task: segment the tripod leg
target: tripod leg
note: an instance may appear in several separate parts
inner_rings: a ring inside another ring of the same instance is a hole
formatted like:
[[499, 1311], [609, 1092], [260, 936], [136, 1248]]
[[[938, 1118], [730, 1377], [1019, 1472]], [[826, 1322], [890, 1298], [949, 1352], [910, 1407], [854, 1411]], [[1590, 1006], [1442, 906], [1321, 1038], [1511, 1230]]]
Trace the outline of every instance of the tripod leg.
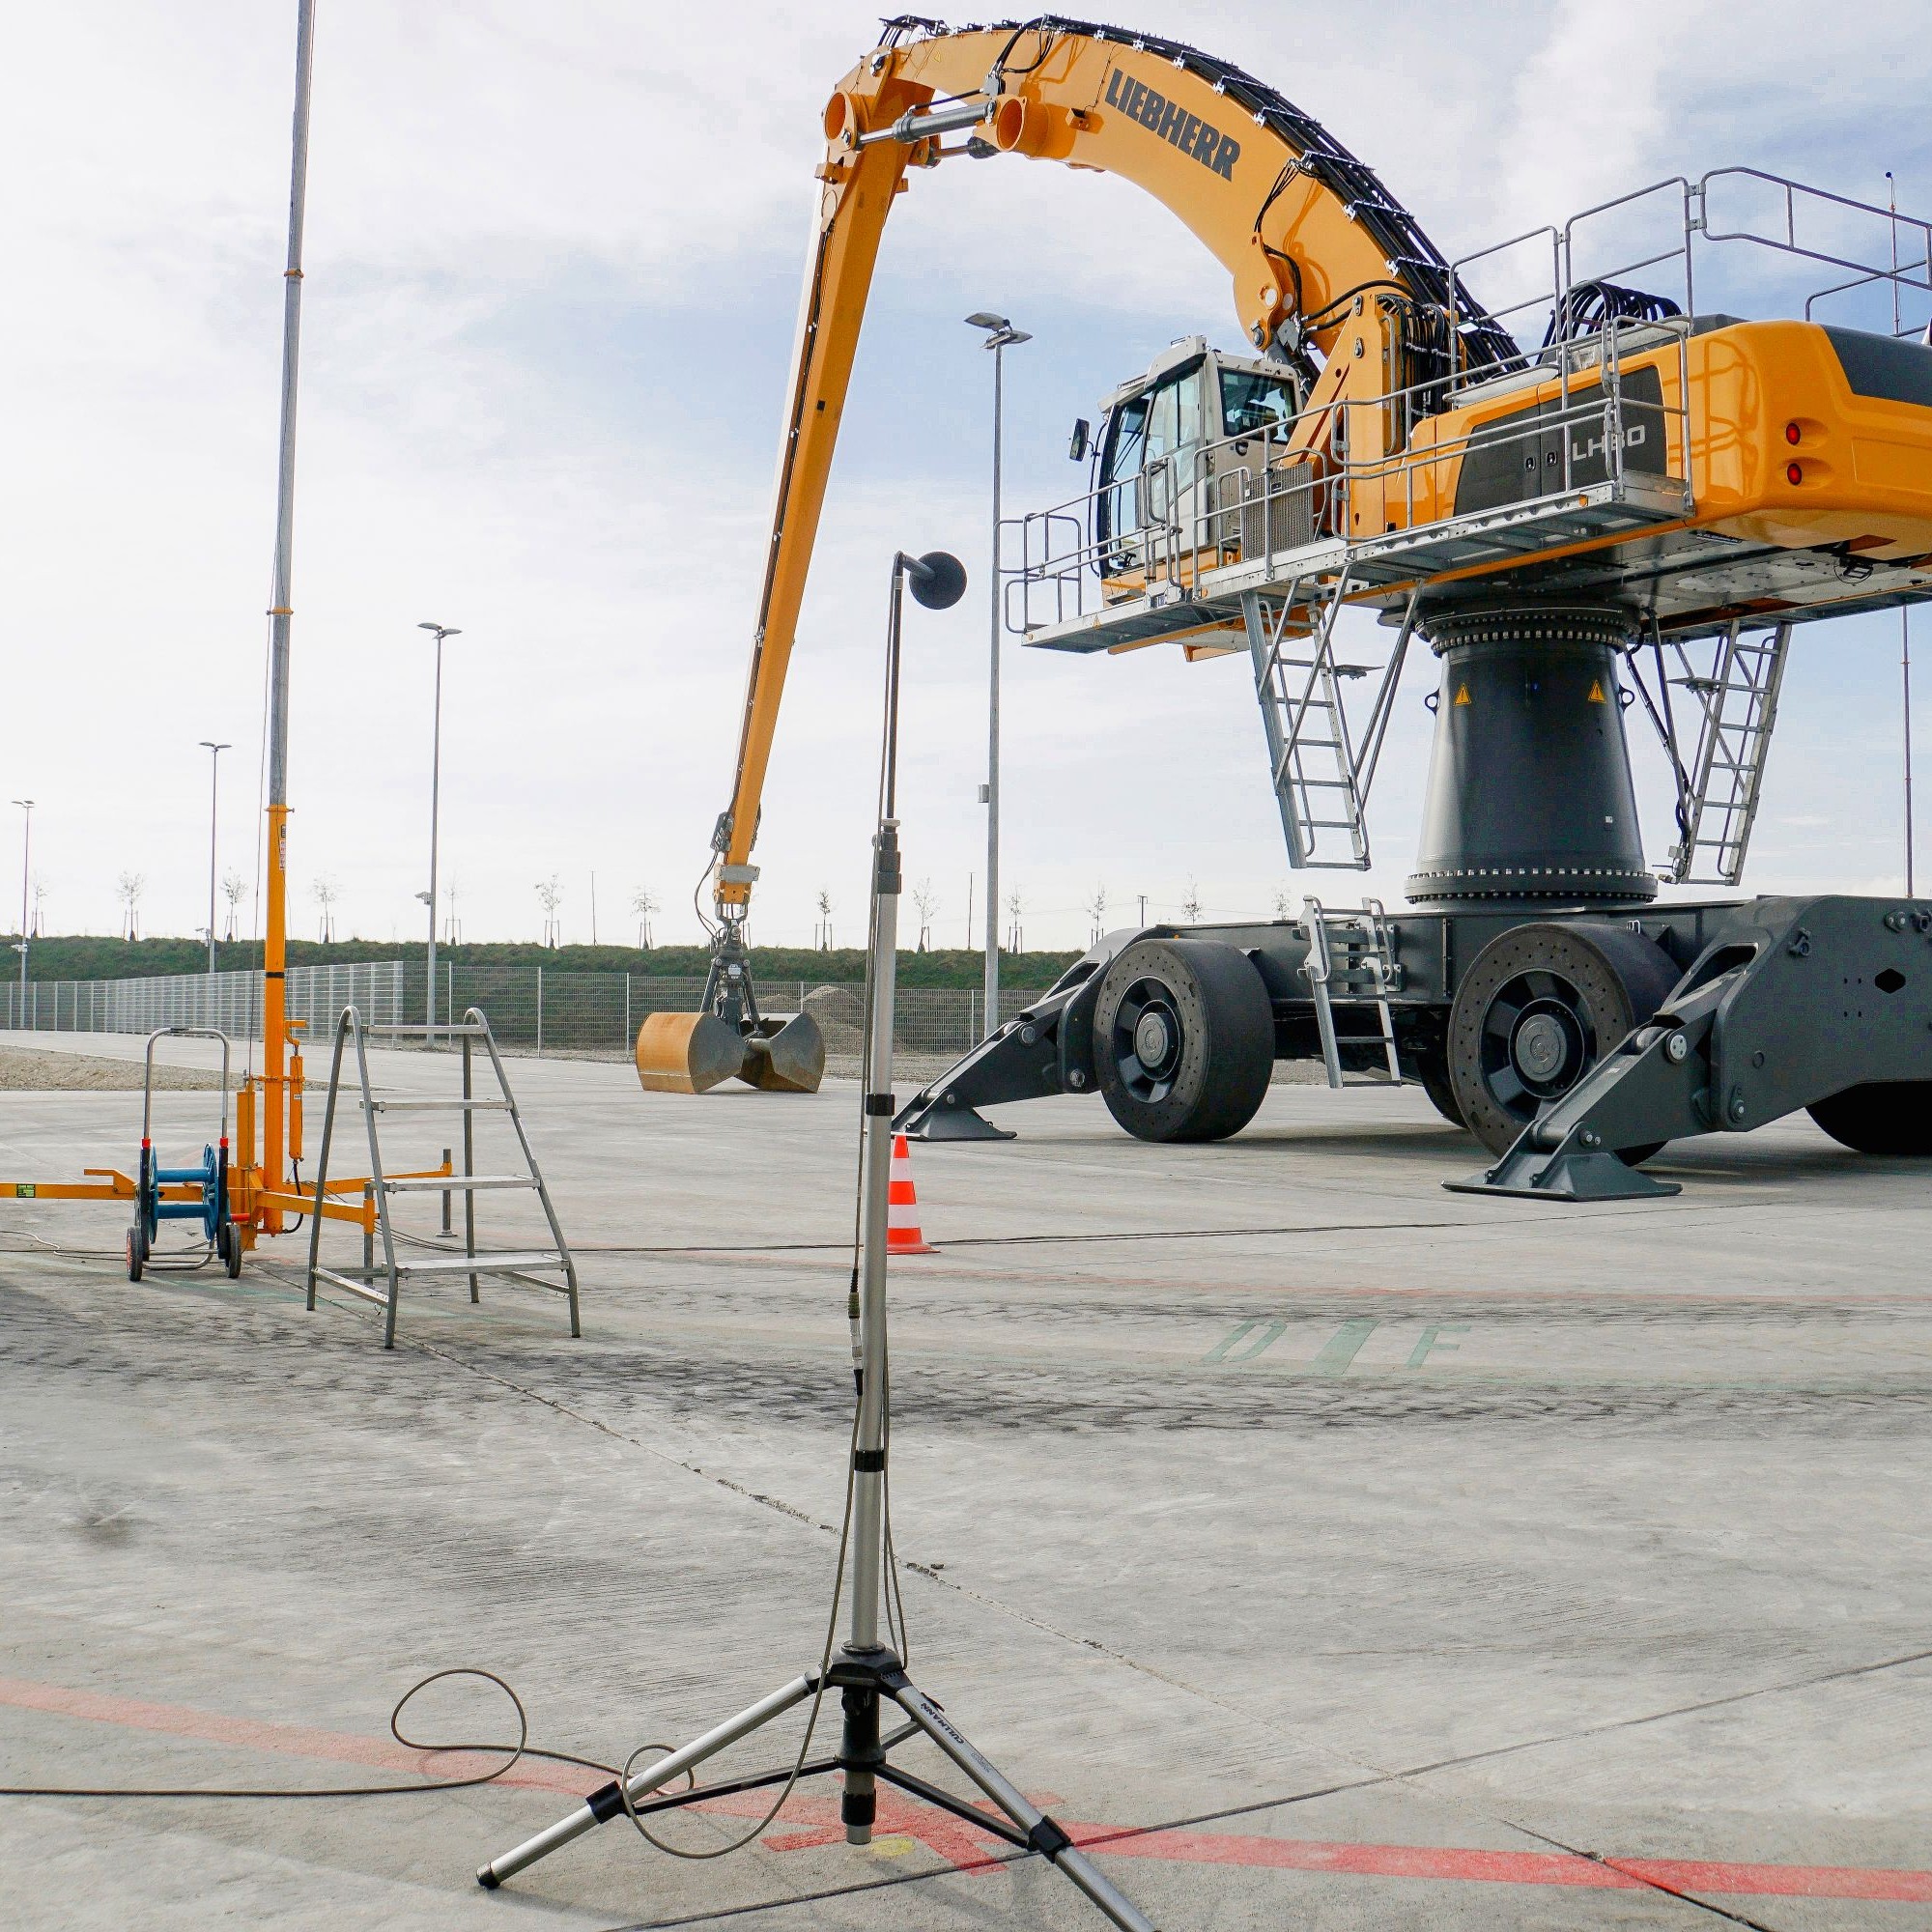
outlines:
[[1026, 1842], [1062, 1871], [1122, 1932], [1157, 1932], [1152, 1923], [1074, 1846], [1065, 1832], [1021, 1794], [945, 1717], [938, 1706], [907, 1682], [889, 1691], [921, 1731], [1026, 1834]]
[[[633, 1804], [787, 1711], [814, 1693], [817, 1679], [803, 1676], [665, 1758], [646, 1767], [629, 1779], [627, 1787]], [[575, 1811], [518, 1847], [478, 1868], [478, 1884], [490, 1889], [598, 1825], [625, 1813], [621, 1788], [614, 1782], [591, 1794]]]

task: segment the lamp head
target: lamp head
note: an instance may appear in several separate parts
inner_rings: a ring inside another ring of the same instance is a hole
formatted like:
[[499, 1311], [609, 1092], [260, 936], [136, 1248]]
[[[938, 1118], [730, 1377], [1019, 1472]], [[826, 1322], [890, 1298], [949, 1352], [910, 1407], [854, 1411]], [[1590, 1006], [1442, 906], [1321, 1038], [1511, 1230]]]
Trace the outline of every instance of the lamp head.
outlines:
[[964, 566], [951, 554], [936, 551], [916, 558], [900, 554], [899, 565], [909, 581], [915, 600], [926, 609], [945, 610], [956, 605], [963, 596], [968, 583]]

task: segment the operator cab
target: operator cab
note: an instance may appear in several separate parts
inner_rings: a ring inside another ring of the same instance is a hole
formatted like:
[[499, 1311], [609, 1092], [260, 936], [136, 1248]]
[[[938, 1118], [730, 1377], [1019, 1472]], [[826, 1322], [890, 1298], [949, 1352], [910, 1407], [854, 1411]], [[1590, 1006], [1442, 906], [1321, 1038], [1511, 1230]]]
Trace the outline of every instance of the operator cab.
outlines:
[[[1098, 434], [1093, 438], [1092, 538], [1096, 568], [1104, 580], [1121, 580], [1127, 594], [1140, 587], [1151, 568], [1236, 541], [1245, 480], [1264, 470], [1268, 449], [1283, 446], [1305, 400], [1301, 373], [1286, 363], [1214, 350], [1202, 335], [1175, 341], [1146, 371], [1103, 398]], [[1078, 423], [1070, 453], [1077, 459], [1089, 452], [1086, 424]]]

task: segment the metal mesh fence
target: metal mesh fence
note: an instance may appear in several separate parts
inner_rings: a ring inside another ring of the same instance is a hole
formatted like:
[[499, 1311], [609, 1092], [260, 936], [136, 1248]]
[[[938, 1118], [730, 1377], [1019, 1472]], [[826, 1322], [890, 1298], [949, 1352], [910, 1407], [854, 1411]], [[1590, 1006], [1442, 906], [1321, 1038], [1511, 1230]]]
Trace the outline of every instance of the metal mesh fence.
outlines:
[[[214, 1028], [237, 1039], [260, 1039], [262, 1028], [262, 975], [255, 971], [235, 971], [98, 980], [8, 982], [0, 1003], [6, 1028], [14, 1030], [148, 1034], [171, 1024]], [[382, 961], [289, 969], [285, 982], [290, 1018], [306, 1022], [311, 1037], [327, 1031], [343, 1005], [357, 1004], [370, 1023], [392, 1023], [403, 1018], [404, 961]]]
[[[513, 1051], [629, 1060], [639, 1025], [651, 1011], [694, 1011], [700, 1006], [704, 981], [621, 973], [560, 972], [519, 964], [469, 963], [440, 962], [444, 1017], [459, 1015], [471, 1005], [484, 1009], [500, 1044]], [[10, 1030], [147, 1034], [167, 1025], [212, 1026], [238, 1039], [260, 1039], [262, 980], [258, 971], [237, 971], [108, 980], [7, 982], [0, 990], [0, 1025]], [[327, 1035], [343, 1006], [355, 1003], [371, 1025], [421, 1020], [424, 989], [420, 965], [398, 960], [289, 969], [287, 980], [289, 1011], [316, 1040]], [[895, 1045], [903, 1051], [952, 1055], [968, 1051], [983, 1031], [984, 1004], [978, 989], [901, 987], [895, 1005]], [[862, 1041], [864, 989], [855, 983], [764, 982], [759, 987], [766, 1011], [808, 1011], [818, 1021], [832, 1056], [859, 1053]], [[1012, 988], [1002, 1002], [1009, 1018], [1031, 995]]]

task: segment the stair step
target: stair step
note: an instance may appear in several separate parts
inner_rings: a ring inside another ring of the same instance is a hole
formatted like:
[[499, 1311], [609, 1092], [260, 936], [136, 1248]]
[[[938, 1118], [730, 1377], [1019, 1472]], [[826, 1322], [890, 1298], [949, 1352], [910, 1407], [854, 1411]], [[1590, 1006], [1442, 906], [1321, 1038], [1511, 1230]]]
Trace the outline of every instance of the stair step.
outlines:
[[511, 1101], [500, 1098], [475, 1098], [420, 1096], [371, 1100], [367, 1105], [376, 1112], [410, 1111], [511, 1111]]
[[562, 1268], [565, 1264], [563, 1257], [554, 1249], [537, 1251], [499, 1251], [479, 1253], [475, 1255], [440, 1255], [396, 1262], [398, 1275], [492, 1273], [516, 1272], [537, 1268]]
[[416, 1192], [476, 1191], [487, 1189], [535, 1189], [538, 1183], [534, 1176], [498, 1176], [452, 1174], [448, 1176], [412, 1177], [384, 1180], [385, 1190], [394, 1193]]

